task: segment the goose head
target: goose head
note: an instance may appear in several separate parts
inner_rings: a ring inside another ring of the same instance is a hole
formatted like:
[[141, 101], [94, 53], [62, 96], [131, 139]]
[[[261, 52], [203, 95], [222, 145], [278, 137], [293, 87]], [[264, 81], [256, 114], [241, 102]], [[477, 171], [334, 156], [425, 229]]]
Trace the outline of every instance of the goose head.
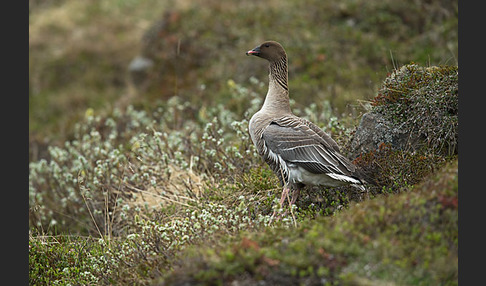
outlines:
[[276, 62], [286, 57], [286, 53], [284, 49], [281, 44], [275, 41], [267, 41], [251, 50], [250, 50], [245, 54], [248, 56], [253, 55], [267, 60], [270, 62]]

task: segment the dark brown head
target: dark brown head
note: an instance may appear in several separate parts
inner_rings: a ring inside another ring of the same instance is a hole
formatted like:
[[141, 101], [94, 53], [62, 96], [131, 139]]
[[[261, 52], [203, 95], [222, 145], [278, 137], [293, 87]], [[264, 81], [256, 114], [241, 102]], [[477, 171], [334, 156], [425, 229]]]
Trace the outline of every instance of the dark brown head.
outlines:
[[284, 49], [281, 44], [275, 41], [267, 41], [247, 52], [246, 53], [247, 56], [252, 55], [260, 57], [266, 59], [271, 62], [276, 62], [282, 59], [282, 58], [286, 58], [286, 53]]

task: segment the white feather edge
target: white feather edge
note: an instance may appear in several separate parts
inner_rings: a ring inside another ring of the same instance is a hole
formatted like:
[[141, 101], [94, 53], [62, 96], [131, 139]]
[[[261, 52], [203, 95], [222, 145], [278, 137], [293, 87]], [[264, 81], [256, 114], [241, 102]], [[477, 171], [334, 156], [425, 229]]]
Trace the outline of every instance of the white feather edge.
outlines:
[[352, 186], [364, 191], [366, 190], [362, 182], [354, 178], [344, 175], [332, 173], [327, 173], [325, 174], [334, 179], [351, 183]]

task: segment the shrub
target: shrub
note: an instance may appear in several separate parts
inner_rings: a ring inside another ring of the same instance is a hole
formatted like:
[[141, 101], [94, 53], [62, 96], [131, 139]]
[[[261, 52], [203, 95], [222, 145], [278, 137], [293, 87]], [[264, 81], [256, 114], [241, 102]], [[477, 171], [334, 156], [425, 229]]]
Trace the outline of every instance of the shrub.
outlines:
[[74, 284], [92, 285], [96, 284], [107, 283], [107, 276], [112, 275], [110, 265], [114, 261], [108, 261], [104, 255], [106, 248], [102, 240], [100, 241], [91, 237], [85, 237], [61, 235], [53, 236], [44, 236], [38, 233], [32, 233], [29, 239], [29, 285], [65, 285]]

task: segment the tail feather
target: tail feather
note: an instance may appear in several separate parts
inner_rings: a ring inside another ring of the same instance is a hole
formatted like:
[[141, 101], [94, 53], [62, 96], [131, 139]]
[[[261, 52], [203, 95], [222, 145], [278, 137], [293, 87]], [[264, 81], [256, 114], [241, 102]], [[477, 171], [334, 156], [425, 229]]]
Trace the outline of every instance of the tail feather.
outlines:
[[344, 175], [332, 173], [325, 174], [332, 178], [337, 180], [345, 182], [350, 183], [350, 185], [362, 191], [366, 191], [365, 185], [366, 183], [367, 182], [362, 179], [358, 178]]
[[336, 180], [349, 183], [352, 184], [362, 184], [361, 180], [357, 178], [345, 175], [333, 173], [326, 173], [326, 175]]
[[366, 192], [366, 189], [364, 185], [362, 184], [352, 184], [350, 185], [364, 192], [365, 190]]

